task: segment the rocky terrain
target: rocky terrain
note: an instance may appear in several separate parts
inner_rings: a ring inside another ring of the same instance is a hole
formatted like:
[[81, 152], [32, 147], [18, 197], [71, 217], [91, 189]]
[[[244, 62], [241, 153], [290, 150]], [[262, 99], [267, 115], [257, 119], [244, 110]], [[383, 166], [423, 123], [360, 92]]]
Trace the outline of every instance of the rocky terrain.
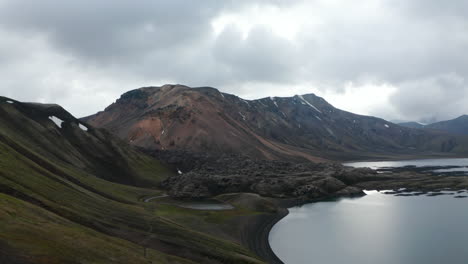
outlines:
[[466, 175], [454, 173], [436, 174], [428, 172], [432, 170], [441, 169], [447, 167], [416, 168], [418, 167], [385, 168], [377, 170], [372, 170], [368, 168], [353, 168], [330, 162], [322, 163], [255, 160], [239, 155], [215, 155], [195, 153], [184, 151], [146, 151], [151, 155], [156, 157], [170, 167], [177, 169], [180, 174], [174, 175], [163, 181], [162, 185], [172, 197], [184, 199], [196, 199], [207, 198], [226, 193], [255, 193], [265, 197], [269, 197], [281, 200], [293, 200], [297, 203], [302, 203], [319, 199], [338, 197], [363, 195], [362, 189], [379, 189], [379, 190], [404, 188], [426, 192], [447, 189], [459, 190], [468, 189], [468, 179]]
[[242, 161], [232, 158], [223, 158], [214, 163], [177, 176], [170, 177], [162, 183], [172, 197], [183, 198], [206, 198], [226, 193], [256, 193], [262, 196], [277, 198], [293, 198], [306, 201], [317, 198], [332, 196], [350, 196], [363, 194], [361, 190], [357, 188], [349, 187], [346, 183], [354, 177], [361, 179], [373, 179], [376, 173], [369, 169], [359, 169], [345, 168], [339, 165], [330, 163], [303, 163], [299, 164], [286, 162], [272, 161], [255, 162], [247, 159]]
[[192, 88], [181, 85], [165, 85], [161, 87], [146, 87], [130, 91], [124, 94], [114, 103], [101, 112], [82, 119], [93, 126], [107, 129], [132, 145], [154, 150], [186, 150], [194, 152], [203, 152], [241, 154], [255, 159], [309, 161], [337, 160], [375, 158], [386, 158], [390, 156], [413, 155], [450, 155], [468, 153], [468, 139], [464, 136], [456, 136], [443, 132], [406, 128], [379, 118], [358, 115], [337, 109], [323, 99], [313, 94], [299, 95], [291, 97], [273, 97], [254, 100], [245, 100], [236, 96], [224, 93], [209, 87]]

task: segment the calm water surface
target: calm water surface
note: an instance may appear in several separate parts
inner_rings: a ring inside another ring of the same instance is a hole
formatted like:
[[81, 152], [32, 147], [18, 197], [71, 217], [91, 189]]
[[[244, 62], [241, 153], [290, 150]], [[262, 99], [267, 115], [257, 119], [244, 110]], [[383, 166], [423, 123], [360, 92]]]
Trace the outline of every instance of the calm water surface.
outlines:
[[[468, 264], [468, 198], [455, 199], [453, 194], [433, 197], [421, 196], [401, 197], [383, 194], [373, 190], [365, 197], [317, 203], [291, 208], [290, 214], [274, 226], [269, 238], [272, 249], [286, 264], [325, 264], [352, 263], [409, 264], [438, 264], [442, 263], [459, 264]], [[438, 163], [445, 167], [448, 163], [458, 166], [468, 166], [468, 159], [458, 160], [429, 160], [431, 166]], [[398, 163], [408, 165], [427, 166], [418, 161], [418, 164], [403, 162]], [[466, 192], [457, 195], [468, 195]]]
[[215, 211], [222, 210], [231, 210], [235, 207], [231, 206], [233, 205], [216, 202], [193, 202], [189, 203], [186, 203], [178, 205], [180, 207], [198, 210], [211, 210]]
[[355, 167], [369, 167], [373, 169], [377, 169], [393, 167], [415, 166], [418, 167], [443, 166], [457, 166], [458, 168], [451, 169], [450, 171], [468, 171], [468, 158], [459, 158], [455, 159], [429, 159], [415, 160], [393, 161], [389, 161], [359, 162], [345, 163], [344, 165]]

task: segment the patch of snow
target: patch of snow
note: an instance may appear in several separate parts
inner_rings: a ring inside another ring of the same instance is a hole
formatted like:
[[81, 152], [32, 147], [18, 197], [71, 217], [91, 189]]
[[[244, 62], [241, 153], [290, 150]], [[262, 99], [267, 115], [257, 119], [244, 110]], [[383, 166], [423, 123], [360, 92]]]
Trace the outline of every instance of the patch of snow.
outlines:
[[219, 92], [222, 97], [225, 98], [225, 97], [222, 92]]
[[88, 131], [88, 128], [85, 126], [81, 124], [79, 124], [79, 128], [84, 131]]
[[302, 100], [303, 104], [305, 103], [320, 113], [323, 113], [313, 105], [306, 100], [304, 99], [302, 95], [298, 95], [298, 97]]
[[353, 123], [356, 123], [356, 120], [353, 120]]
[[238, 112], [241, 116], [243, 119], [244, 120], [246, 120], [246, 117], [240, 112]]
[[287, 118], [286, 114], [282, 111], [280, 111], [285, 118]]
[[387, 128], [389, 128], [389, 125], [385, 124], [384, 126]]
[[273, 104], [274, 103], [277, 108], [278, 106], [278, 105], [274, 99], [275, 98], [269, 97], [272, 102], [273, 100]]
[[62, 128], [62, 124], [64, 121], [54, 116], [49, 116], [49, 119], [55, 123], [58, 127]]
[[301, 128], [301, 124], [298, 124], [298, 128]]
[[335, 136], [334, 132], [329, 128], [327, 126], [326, 129], [332, 136]]
[[250, 107], [250, 103], [247, 101], [243, 99], [240, 99], [245, 103]]
[[5, 102], [7, 102], [7, 103], [11, 104], [15, 103], [13, 101], [9, 100]]
[[320, 117], [316, 116], [315, 116], [318, 120], [322, 121], [322, 119]]
[[183, 174], [181, 170], [179, 169], [177, 169], [177, 173], [180, 175], [182, 175]]
[[163, 129], [161, 133], [161, 135], [164, 135], [165, 134], [165, 130]]

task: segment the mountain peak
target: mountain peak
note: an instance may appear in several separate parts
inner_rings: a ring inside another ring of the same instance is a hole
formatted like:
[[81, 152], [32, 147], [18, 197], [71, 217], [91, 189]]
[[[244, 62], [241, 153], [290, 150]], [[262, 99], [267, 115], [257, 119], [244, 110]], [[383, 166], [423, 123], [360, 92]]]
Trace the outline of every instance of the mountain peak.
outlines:
[[125, 93], [119, 101], [104, 111], [84, 119], [91, 124], [112, 130], [120, 137], [133, 145], [149, 149], [174, 150], [180, 149], [197, 152], [228, 153], [241, 154], [257, 159], [310, 160], [320, 160], [324, 158], [341, 159], [357, 155], [372, 155], [391, 152], [412, 154], [416, 151], [449, 151], [447, 143], [437, 150], [439, 143], [429, 144], [415, 148], [415, 144], [422, 133], [426, 143], [436, 137], [435, 133], [401, 127], [379, 118], [358, 115], [335, 108], [325, 100], [312, 93], [290, 97], [268, 97], [248, 101], [233, 95], [223, 93], [212, 87], [200, 87], [192, 88], [181, 85], [166, 85], [159, 87], [147, 87]]

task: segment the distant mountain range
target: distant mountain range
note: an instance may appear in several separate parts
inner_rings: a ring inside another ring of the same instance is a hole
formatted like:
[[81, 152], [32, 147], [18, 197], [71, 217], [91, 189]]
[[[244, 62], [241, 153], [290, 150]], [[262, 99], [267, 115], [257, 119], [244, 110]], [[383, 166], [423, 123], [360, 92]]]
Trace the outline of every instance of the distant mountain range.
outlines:
[[133, 145], [150, 149], [188, 150], [198, 152], [232, 153], [246, 155], [254, 158], [267, 159], [309, 160], [316, 161], [327, 159], [339, 160], [387, 157], [391, 155], [421, 155], [466, 153], [468, 149], [468, 138], [439, 131], [429, 131], [401, 126], [376, 117], [358, 115], [338, 109], [314, 94], [298, 95], [291, 97], [272, 97], [255, 100], [245, 100], [234, 95], [223, 93], [214, 88], [208, 87], [191, 88], [183, 85], [165, 85], [161, 87], [146, 87], [130, 91], [124, 94], [114, 103], [101, 112], [81, 119], [96, 127], [105, 128]]
[[426, 125], [421, 124], [416, 122], [411, 122], [399, 123], [399, 125], [407, 127], [423, 129], [444, 131], [449, 133], [461, 135], [468, 135], [468, 115], [463, 115], [459, 117], [451, 120], [443, 121], [438, 122]]

